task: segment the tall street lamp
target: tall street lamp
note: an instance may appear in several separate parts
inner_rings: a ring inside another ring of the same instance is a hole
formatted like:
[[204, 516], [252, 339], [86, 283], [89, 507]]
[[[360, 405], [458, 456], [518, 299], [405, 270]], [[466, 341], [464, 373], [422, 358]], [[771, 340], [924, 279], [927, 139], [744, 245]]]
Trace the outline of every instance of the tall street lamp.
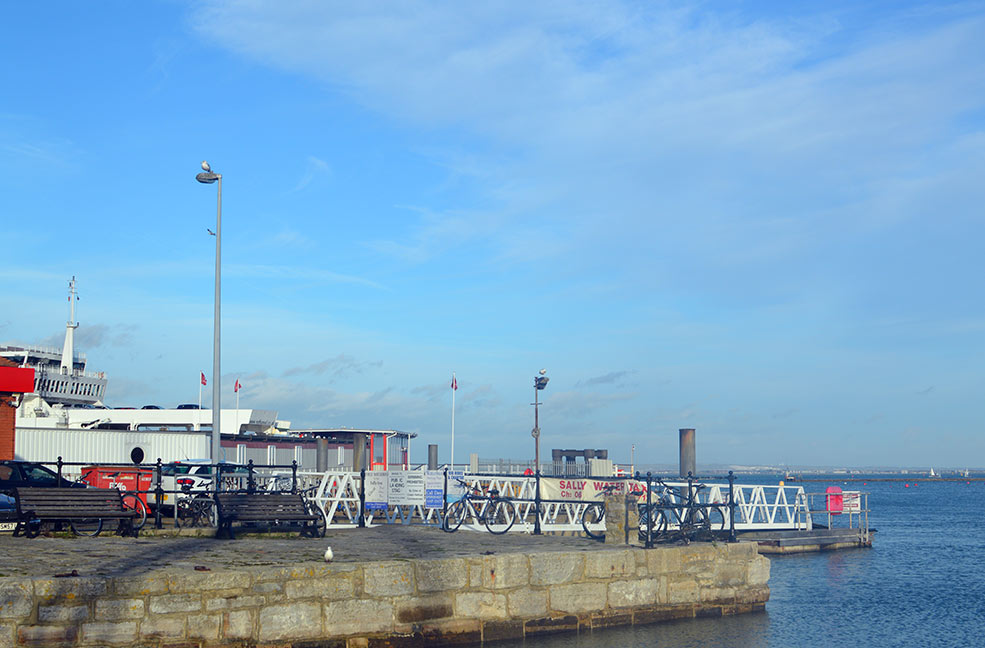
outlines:
[[539, 391], [544, 390], [550, 380], [546, 375], [546, 369], [541, 369], [538, 376], [534, 377], [535, 397], [535, 424], [531, 434], [535, 441], [535, 473], [539, 474], [540, 470], [540, 464], [539, 441], [540, 436], [539, 419]]
[[[212, 427], [211, 434], [211, 451], [210, 458], [213, 465], [219, 463], [221, 448], [220, 423], [221, 408], [220, 335], [220, 326], [221, 247], [221, 229], [222, 175], [213, 173], [208, 162], [204, 161], [200, 164], [203, 172], [196, 175], [196, 181], [205, 184], [218, 183], [217, 215], [215, 235], [216, 240], [215, 271], [214, 324]], [[216, 494], [219, 489], [219, 470], [214, 466], [213, 471], [213, 487]]]

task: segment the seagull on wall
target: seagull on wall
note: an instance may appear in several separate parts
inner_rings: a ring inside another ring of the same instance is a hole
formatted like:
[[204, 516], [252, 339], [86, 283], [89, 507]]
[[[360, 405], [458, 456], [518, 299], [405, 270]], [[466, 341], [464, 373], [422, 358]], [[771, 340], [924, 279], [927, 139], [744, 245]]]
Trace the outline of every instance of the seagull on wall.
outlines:
[[329, 545], [325, 552], [324, 557], [324, 558], [326, 562], [330, 562], [333, 560], [334, 556], [332, 549]]

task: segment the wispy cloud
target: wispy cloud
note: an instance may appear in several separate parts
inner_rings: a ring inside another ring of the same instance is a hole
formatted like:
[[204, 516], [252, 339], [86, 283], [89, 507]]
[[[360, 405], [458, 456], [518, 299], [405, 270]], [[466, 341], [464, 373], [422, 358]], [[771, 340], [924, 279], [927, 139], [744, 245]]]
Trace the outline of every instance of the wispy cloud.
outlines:
[[309, 186], [312, 182], [321, 177], [328, 178], [332, 177], [332, 170], [329, 164], [325, 161], [315, 156], [309, 155], [306, 159], [306, 165], [304, 173], [292, 190], [294, 192], [301, 191]]
[[323, 375], [328, 374], [333, 380], [356, 374], [361, 374], [368, 369], [377, 369], [382, 367], [383, 361], [360, 361], [353, 357], [345, 354], [341, 354], [332, 358], [305, 366], [290, 368], [284, 371], [283, 376], [287, 377], [305, 374]]
[[587, 387], [601, 385], [616, 385], [621, 384], [629, 377], [638, 372], [635, 370], [622, 370], [604, 374], [583, 380], [576, 383], [579, 386], [583, 386]]

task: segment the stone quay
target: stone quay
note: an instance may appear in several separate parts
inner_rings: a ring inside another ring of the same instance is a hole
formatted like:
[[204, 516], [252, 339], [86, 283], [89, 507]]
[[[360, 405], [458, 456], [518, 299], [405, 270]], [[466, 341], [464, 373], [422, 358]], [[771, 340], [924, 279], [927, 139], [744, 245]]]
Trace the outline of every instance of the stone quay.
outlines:
[[[30, 539], [0, 536], [0, 648], [30, 646], [209, 647], [216, 646], [369, 648], [373, 647], [466, 644], [560, 632], [582, 632], [620, 625], [653, 623], [678, 618], [716, 616], [762, 611], [768, 598], [769, 559], [758, 554], [756, 543], [698, 543], [649, 549], [608, 545], [577, 537], [482, 534], [463, 530], [450, 535], [433, 528], [392, 525], [367, 529], [331, 530], [324, 540], [266, 535], [227, 541], [203, 537], [79, 538], [57, 537]], [[323, 560], [326, 547], [333, 547], [334, 561]]]

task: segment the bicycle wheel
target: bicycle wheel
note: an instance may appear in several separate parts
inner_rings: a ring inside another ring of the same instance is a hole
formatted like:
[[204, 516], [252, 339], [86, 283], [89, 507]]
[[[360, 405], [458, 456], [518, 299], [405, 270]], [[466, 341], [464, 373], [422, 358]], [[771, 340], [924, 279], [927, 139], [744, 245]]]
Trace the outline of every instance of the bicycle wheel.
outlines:
[[723, 531], [726, 527], [726, 518], [725, 509], [719, 505], [711, 505], [704, 509], [709, 522], [710, 529], [712, 532]]
[[69, 521], [72, 532], [77, 536], [93, 537], [98, 536], [102, 529], [102, 519], [94, 518], [88, 518], [84, 519], [73, 519]]
[[310, 532], [314, 538], [324, 538], [327, 530], [327, 521], [324, 513], [320, 507], [312, 501], [308, 501], [306, 504], [306, 508], [309, 514], [317, 516], [318, 520], [314, 522], [310, 528]]
[[122, 496], [122, 504], [124, 509], [134, 511], [136, 515], [133, 519], [133, 529], [140, 530], [144, 525], [147, 518], [147, 507], [137, 494], [129, 492], [125, 492]]
[[490, 504], [485, 517], [485, 525], [489, 532], [498, 535], [507, 533], [516, 521], [516, 510], [512, 501], [500, 499]]
[[657, 540], [666, 534], [668, 527], [668, 519], [665, 511], [657, 508], [652, 508], [648, 510], [644, 507], [644, 509], [641, 513], [640, 518], [640, 540], [645, 541], [647, 533], [648, 520], [652, 519], [651, 539]]
[[443, 530], [450, 533], [457, 531], [464, 522], [468, 515], [468, 505], [466, 500], [459, 500], [448, 506], [442, 525]]
[[597, 503], [592, 503], [587, 506], [583, 512], [581, 521], [585, 534], [590, 538], [597, 540], [602, 540], [605, 536], [605, 528], [598, 529], [600, 524], [604, 524], [604, 517], [605, 509], [603, 504]]

